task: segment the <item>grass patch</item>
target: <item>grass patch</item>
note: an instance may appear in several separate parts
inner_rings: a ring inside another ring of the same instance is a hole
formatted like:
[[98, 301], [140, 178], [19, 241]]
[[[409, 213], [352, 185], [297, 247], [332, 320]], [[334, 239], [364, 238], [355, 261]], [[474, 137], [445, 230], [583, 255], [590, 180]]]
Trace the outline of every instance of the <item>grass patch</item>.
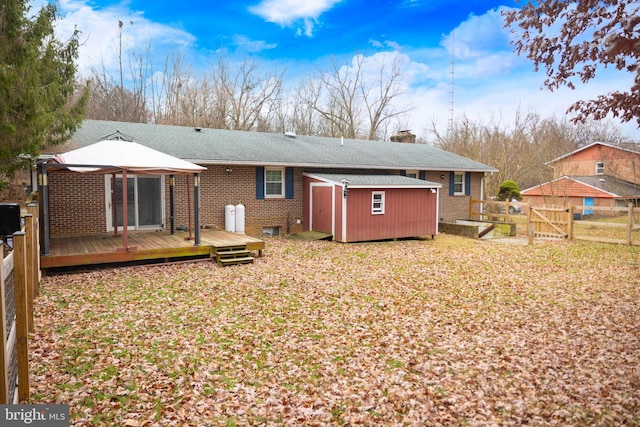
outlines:
[[72, 420], [102, 425], [123, 425], [127, 418], [158, 425], [340, 424], [367, 425], [420, 424], [427, 420], [435, 424], [517, 423], [532, 418], [543, 424], [637, 424], [637, 406], [640, 401], [636, 364], [640, 357], [640, 314], [636, 308], [640, 299], [639, 250], [635, 247], [577, 242], [552, 242], [527, 246], [495, 245], [455, 236], [438, 235], [435, 240], [346, 245], [328, 241], [270, 240], [268, 255], [251, 265], [225, 269], [201, 263], [121, 268], [117, 273], [100, 271], [45, 277], [36, 307], [40, 326], [32, 341], [32, 365], [40, 380], [32, 382], [33, 403], [57, 402], [70, 404]]

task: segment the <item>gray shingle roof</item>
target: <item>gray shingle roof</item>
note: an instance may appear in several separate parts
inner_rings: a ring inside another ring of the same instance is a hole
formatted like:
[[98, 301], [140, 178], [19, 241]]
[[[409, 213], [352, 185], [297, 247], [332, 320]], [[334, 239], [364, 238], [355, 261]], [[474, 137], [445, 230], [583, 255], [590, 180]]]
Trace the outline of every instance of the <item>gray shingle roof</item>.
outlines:
[[364, 175], [311, 173], [310, 176], [337, 183], [341, 183], [347, 179], [349, 187], [413, 187], [436, 188], [441, 188], [442, 184], [433, 182], [397, 175]]
[[411, 144], [297, 135], [293, 137], [282, 134], [202, 128], [199, 132], [190, 127], [90, 120], [85, 120], [80, 128], [71, 139], [71, 146], [76, 148], [94, 143], [118, 131], [133, 138], [136, 142], [185, 160], [200, 164], [229, 164], [268, 165], [331, 168], [393, 169], [411, 169], [449, 171], [493, 172], [497, 169], [426, 144]]
[[618, 197], [633, 196], [638, 196], [640, 193], [640, 186], [624, 180], [619, 179], [615, 177], [607, 175], [597, 175], [595, 176], [569, 176], [569, 178], [614, 195]]

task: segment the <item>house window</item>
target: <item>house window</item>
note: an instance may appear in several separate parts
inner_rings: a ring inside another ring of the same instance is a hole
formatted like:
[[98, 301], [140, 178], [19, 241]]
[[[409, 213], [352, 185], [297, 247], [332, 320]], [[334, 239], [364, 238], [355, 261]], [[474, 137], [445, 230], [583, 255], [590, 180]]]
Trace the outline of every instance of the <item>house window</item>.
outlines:
[[405, 175], [406, 177], [415, 178], [417, 179], [418, 177], [418, 171], [416, 170], [407, 170]]
[[604, 175], [604, 171], [605, 165], [604, 167], [604, 162], [596, 162], [595, 167], [595, 174], [598, 175]]
[[275, 169], [265, 168], [265, 196], [268, 198], [277, 198], [284, 197], [284, 169], [280, 168], [273, 168]]
[[385, 192], [373, 192], [372, 195], [372, 213], [373, 215], [384, 214], [385, 212], [384, 204], [385, 198]]
[[464, 173], [462, 172], [454, 172], [453, 187], [453, 194], [456, 195], [465, 195], [464, 181]]

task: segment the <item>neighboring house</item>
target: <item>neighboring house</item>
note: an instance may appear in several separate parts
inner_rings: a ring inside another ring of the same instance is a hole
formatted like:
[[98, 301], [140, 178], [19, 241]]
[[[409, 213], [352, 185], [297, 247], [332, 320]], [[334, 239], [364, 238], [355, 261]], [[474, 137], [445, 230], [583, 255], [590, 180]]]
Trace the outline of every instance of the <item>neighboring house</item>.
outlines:
[[530, 201], [535, 205], [554, 205], [565, 206], [569, 203], [585, 207], [582, 214], [589, 214], [593, 212], [588, 206], [600, 206], [604, 207], [625, 206], [630, 202], [636, 203], [640, 197], [640, 152], [635, 151], [600, 142], [596, 142], [555, 159], [545, 164], [554, 169], [554, 179], [549, 182], [523, 190], [521, 194], [526, 202]]
[[[482, 198], [484, 173], [495, 172], [494, 168], [425, 144], [387, 142], [212, 129], [147, 124], [86, 120], [69, 142], [48, 154], [59, 154], [106, 139], [125, 136], [140, 144], [207, 168], [200, 175], [200, 217], [202, 226], [224, 229], [226, 206], [244, 204], [246, 233], [251, 235], [295, 233], [311, 229], [327, 220], [318, 216], [317, 203], [311, 210], [311, 187], [320, 182], [342, 188], [344, 179], [350, 182], [345, 218], [333, 214], [331, 230], [321, 227], [343, 241], [367, 240], [437, 234], [437, 221], [450, 221], [468, 216], [469, 197]], [[113, 230], [113, 209], [122, 209], [118, 197], [112, 197], [112, 192], [122, 193], [122, 179], [118, 176], [81, 174], [52, 170], [47, 176], [49, 199], [49, 229], [52, 237], [102, 234]], [[169, 216], [169, 176], [128, 175], [129, 229], [146, 230], [166, 230]], [[194, 202], [188, 176], [175, 176], [176, 204], [184, 206]], [[380, 228], [381, 222], [395, 230], [380, 234], [363, 234], [358, 228], [366, 216], [377, 219], [368, 226]], [[176, 214], [177, 225], [189, 225], [188, 209], [179, 209]], [[338, 209], [335, 196], [324, 212]], [[357, 232], [355, 239], [343, 236], [344, 225], [350, 236]], [[355, 200], [368, 200], [365, 204], [356, 208]], [[409, 224], [420, 220], [422, 214], [423, 224]], [[402, 211], [413, 213], [395, 216]], [[381, 201], [384, 211], [379, 212]]]

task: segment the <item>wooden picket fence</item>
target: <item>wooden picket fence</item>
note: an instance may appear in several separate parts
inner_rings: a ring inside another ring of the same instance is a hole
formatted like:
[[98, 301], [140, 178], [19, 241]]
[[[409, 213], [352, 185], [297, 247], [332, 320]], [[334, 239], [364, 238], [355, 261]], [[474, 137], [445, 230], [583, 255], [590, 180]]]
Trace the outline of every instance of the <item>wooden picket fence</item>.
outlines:
[[24, 223], [22, 230], [10, 236], [13, 249], [0, 263], [0, 342], [4, 344], [0, 346], [0, 404], [14, 404], [28, 400], [30, 393], [28, 344], [29, 334], [34, 332], [33, 312], [35, 296], [39, 293], [40, 271], [38, 217], [38, 208], [36, 204], [28, 204], [26, 213], [21, 216]]

